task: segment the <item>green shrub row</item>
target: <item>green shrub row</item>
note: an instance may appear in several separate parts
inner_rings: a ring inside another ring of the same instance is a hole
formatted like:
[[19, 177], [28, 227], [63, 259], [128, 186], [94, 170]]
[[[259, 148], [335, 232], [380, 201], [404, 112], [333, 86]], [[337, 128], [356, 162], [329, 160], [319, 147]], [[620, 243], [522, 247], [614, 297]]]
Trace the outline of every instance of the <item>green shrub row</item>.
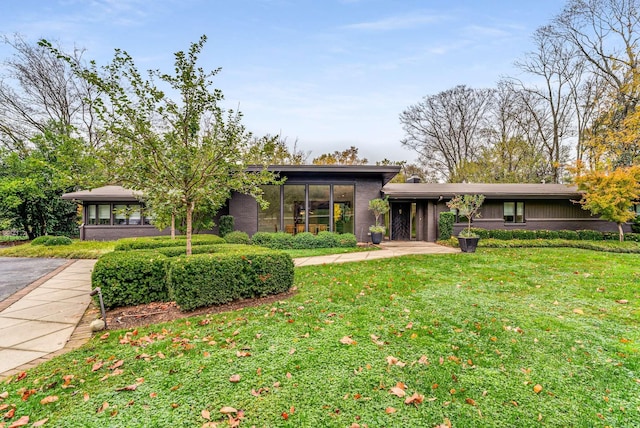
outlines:
[[57, 246], [62, 245], [70, 245], [73, 241], [69, 237], [63, 236], [45, 235], [36, 238], [31, 241], [31, 245]]
[[134, 305], [169, 300], [169, 296], [166, 278], [170, 258], [156, 251], [119, 251], [105, 254], [99, 258], [94, 267], [92, 274], [92, 287], [100, 287], [105, 306], [109, 308]]
[[[479, 240], [479, 247], [488, 248], [574, 248], [617, 253], [629, 253], [640, 254], [640, 246], [633, 242], [625, 242], [621, 243], [614, 240], [603, 240], [593, 241], [579, 240], [557, 239], [518, 239], [508, 240], [488, 238]], [[448, 240], [438, 241], [442, 244], [454, 247], [458, 246], [457, 238], [453, 237]]]
[[285, 253], [273, 252], [268, 250], [263, 253], [250, 251], [243, 255], [219, 253], [198, 255], [189, 257], [179, 257], [172, 263], [169, 273], [169, 283], [170, 295], [182, 310], [188, 311], [199, 307], [223, 304], [240, 299], [261, 297], [288, 291], [293, 284], [294, 274], [294, 266], [291, 257]]
[[175, 300], [181, 309], [185, 311], [194, 309], [198, 307], [224, 303], [240, 298], [259, 297], [288, 290], [293, 284], [294, 265], [291, 258], [288, 254], [264, 248], [241, 245], [224, 244], [193, 246], [194, 255], [185, 257], [185, 247], [162, 247], [152, 250], [119, 251], [105, 254], [97, 261], [92, 274], [92, 286], [101, 288], [105, 306], [110, 308], [162, 301]]
[[274, 249], [302, 249], [325, 248], [337, 248], [335, 247], [349, 248], [357, 246], [357, 239], [355, 235], [350, 233], [345, 233], [341, 234], [327, 231], [323, 231], [315, 235], [309, 232], [300, 233], [293, 235], [282, 232], [273, 233], [271, 232], [258, 232], [252, 236], [251, 241], [254, 245], [266, 247]]
[[[186, 246], [186, 236], [180, 235], [173, 239], [169, 236], [142, 237], [126, 238], [119, 239], [116, 243], [115, 247], [115, 251], [126, 251], [140, 249], [152, 249], [166, 247]], [[208, 234], [197, 234], [192, 236], [192, 245], [208, 245], [225, 243], [224, 239], [216, 235]]]
[[[486, 239], [509, 240], [515, 239], [519, 240], [552, 239], [593, 241], [612, 240], [618, 240], [619, 236], [617, 232], [603, 232], [592, 230], [548, 230], [498, 229], [489, 230], [478, 228], [472, 228], [472, 232], [474, 232], [481, 238]], [[631, 241], [640, 242], [640, 234], [634, 233], [627, 233], [624, 240]]]
[[220, 217], [218, 222], [219, 236], [224, 238], [229, 233], [233, 232], [235, 225], [234, 217], [230, 215], [224, 215]]

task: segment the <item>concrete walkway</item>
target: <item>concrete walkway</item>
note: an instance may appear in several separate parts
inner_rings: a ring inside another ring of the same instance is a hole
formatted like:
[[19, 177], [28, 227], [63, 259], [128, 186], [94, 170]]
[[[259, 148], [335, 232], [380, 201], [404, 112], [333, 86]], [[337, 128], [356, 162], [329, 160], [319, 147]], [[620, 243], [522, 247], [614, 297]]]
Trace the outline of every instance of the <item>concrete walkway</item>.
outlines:
[[66, 264], [33, 284], [5, 301], [3, 306], [9, 305], [0, 312], [0, 377], [8, 376], [26, 368], [36, 365], [56, 355], [66, 346], [67, 350], [79, 346], [91, 336], [87, 326], [78, 330], [73, 344], [69, 340], [83, 317], [91, 300], [89, 294], [91, 290], [91, 272], [96, 260], [77, 260]]
[[[99, 316], [99, 310], [95, 309], [87, 310], [91, 299], [89, 295], [91, 288], [91, 272], [96, 260], [76, 260], [67, 263], [4, 301], [0, 305], [0, 379], [20, 372], [84, 344], [92, 336], [88, 324]], [[389, 242], [381, 244], [381, 250], [293, 259], [296, 266], [305, 266], [379, 259], [414, 254], [441, 254], [458, 253], [459, 250], [425, 242]]]

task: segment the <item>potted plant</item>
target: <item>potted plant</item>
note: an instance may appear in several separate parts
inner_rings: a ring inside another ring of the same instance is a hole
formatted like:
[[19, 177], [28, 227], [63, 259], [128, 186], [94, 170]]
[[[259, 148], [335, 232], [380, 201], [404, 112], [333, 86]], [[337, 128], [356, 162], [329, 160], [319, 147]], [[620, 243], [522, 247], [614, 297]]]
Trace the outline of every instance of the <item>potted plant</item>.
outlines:
[[481, 195], [457, 195], [447, 203], [448, 207], [457, 210], [459, 216], [463, 216], [467, 218], [468, 226], [459, 233], [458, 239], [460, 247], [463, 252], [475, 252], [479, 240], [479, 236], [471, 231], [471, 224], [472, 218], [479, 218], [480, 216], [479, 210], [486, 196], [479, 194]]
[[387, 213], [390, 208], [388, 198], [377, 198], [369, 201], [368, 209], [374, 214], [375, 220], [375, 225], [370, 226], [369, 230], [371, 235], [372, 243], [375, 244], [380, 244], [384, 235], [386, 230], [384, 225], [381, 224], [380, 220], [381, 216]]

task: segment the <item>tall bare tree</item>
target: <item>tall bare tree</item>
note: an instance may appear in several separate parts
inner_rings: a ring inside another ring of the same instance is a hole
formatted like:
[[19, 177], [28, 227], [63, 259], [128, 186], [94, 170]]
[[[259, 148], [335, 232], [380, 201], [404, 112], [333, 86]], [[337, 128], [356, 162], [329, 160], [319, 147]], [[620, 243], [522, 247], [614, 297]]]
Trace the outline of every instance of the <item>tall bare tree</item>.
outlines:
[[[74, 74], [69, 63], [46, 48], [29, 42], [19, 35], [10, 38], [5, 36], [1, 41], [13, 49], [13, 55], [5, 60], [0, 78], [0, 144], [12, 151], [24, 151], [33, 137], [42, 134], [51, 128], [51, 124], [55, 123], [57, 128], [74, 135], [69, 136], [82, 138], [93, 146], [98, 145], [99, 135], [96, 125], [97, 121], [90, 107], [90, 103], [96, 96], [95, 87]], [[68, 56], [73, 61], [81, 64], [83, 51], [76, 49]]]
[[493, 105], [495, 89], [475, 89], [461, 85], [434, 95], [424, 97], [422, 101], [409, 107], [401, 113], [400, 120], [406, 135], [401, 141], [402, 145], [415, 151], [420, 155], [421, 162], [438, 173], [441, 179], [448, 180], [462, 163], [475, 160], [480, 153], [480, 149], [485, 143], [487, 127], [487, 112]]

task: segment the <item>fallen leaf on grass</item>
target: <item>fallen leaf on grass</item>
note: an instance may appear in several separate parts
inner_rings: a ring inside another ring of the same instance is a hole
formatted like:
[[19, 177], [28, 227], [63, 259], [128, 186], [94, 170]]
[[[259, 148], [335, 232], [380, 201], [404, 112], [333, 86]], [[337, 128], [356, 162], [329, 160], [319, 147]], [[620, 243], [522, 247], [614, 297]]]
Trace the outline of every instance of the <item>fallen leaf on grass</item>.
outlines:
[[124, 360], [118, 360], [112, 365], [108, 367], [110, 371], [111, 370], [114, 370], [120, 367], [124, 364]]
[[388, 407], [385, 409], [385, 413], [390, 414], [395, 413], [397, 410], [394, 408], [392, 407]]
[[17, 420], [12, 423], [8, 428], [16, 428], [24, 426], [28, 424], [29, 422], [29, 416], [22, 416]]
[[357, 342], [350, 337], [349, 336], [345, 336], [340, 339], [340, 343], [347, 345], [355, 345]]
[[424, 400], [424, 396], [416, 392], [412, 395], [411, 396], [406, 398], [404, 402], [408, 405], [412, 404], [416, 405], [421, 404]]
[[31, 389], [24, 391], [21, 398], [22, 401], [27, 401], [29, 397], [37, 392], [35, 389]]
[[201, 414], [202, 418], [207, 419], [205, 420], [210, 420], [210, 412], [207, 410], [205, 409], [201, 411]]
[[619, 299], [621, 300], [616, 300], [616, 303], [621, 304], [627, 304], [628, 302], [628, 300], [624, 299]]
[[579, 314], [580, 315], [584, 315], [584, 311], [582, 309], [578, 308], [574, 309], [573, 308], [573, 313]]
[[35, 422], [32, 426], [33, 427], [40, 427], [44, 425], [49, 419], [50, 418], [45, 418]]
[[470, 398], [466, 398], [465, 401], [468, 404], [474, 406], [478, 405], [477, 404], [474, 400]]
[[108, 402], [104, 402], [97, 410], [96, 413], [100, 413], [107, 409], [109, 406]]
[[9, 394], [6, 390], [5, 392], [1, 393], [0, 394], [0, 399], [3, 399], [1, 400], [8, 398]]
[[11, 409], [4, 414], [4, 418], [6, 419], [10, 419], [14, 417], [15, 413], [15, 407]]
[[229, 406], [225, 406], [220, 409], [220, 413], [227, 414], [237, 413], [237, 409], [234, 408]]
[[397, 387], [394, 387], [390, 388], [389, 393], [396, 396], [401, 398], [405, 397], [406, 393], [404, 390], [396, 386]]
[[58, 401], [59, 397], [57, 396], [47, 396], [40, 401], [41, 404], [49, 404]]
[[134, 384], [128, 385], [124, 387], [116, 388], [115, 391], [135, 391], [139, 385], [140, 384], [136, 383]]
[[240, 375], [236, 374], [233, 374], [229, 379], [230, 382], [232, 383], [236, 383], [240, 382]]
[[536, 394], [540, 393], [543, 389], [543, 388], [540, 384], [536, 384], [533, 388], [533, 390]]
[[92, 372], [94, 372], [102, 368], [104, 363], [101, 360], [100, 362], [96, 362], [92, 367]]

